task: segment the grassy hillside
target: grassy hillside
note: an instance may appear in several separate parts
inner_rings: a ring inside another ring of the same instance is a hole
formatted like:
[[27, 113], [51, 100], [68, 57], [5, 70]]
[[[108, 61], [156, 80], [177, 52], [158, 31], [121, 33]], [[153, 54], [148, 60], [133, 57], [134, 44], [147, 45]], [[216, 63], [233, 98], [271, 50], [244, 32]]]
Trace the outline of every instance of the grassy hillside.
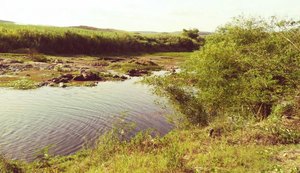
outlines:
[[4, 20], [0, 20], [0, 23], [8, 23], [13, 24], [14, 22]]
[[7, 23], [0, 23], [0, 52], [17, 52], [21, 49], [28, 49], [35, 50], [41, 53], [50, 54], [88, 54], [92, 55], [99, 54], [115, 54], [145, 52], [187, 51], [191, 51], [199, 48], [199, 45], [195, 41], [177, 34], [135, 34], [123, 31], [107, 30], [103, 30], [87, 27], [57, 27], [43, 26], [23, 25], [19, 25]]

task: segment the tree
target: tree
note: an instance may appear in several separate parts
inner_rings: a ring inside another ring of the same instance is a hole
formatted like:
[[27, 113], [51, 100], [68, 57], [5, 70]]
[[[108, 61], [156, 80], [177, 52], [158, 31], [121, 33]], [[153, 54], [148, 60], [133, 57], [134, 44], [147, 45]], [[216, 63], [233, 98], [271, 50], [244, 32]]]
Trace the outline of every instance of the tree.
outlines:
[[183, 29], [183, 33], [181, 33], [185, 36], [195, 40], [199, 37], [199, 30], [195, 28], [194, 29], [190, 29], [186, 30], [188, 29]]

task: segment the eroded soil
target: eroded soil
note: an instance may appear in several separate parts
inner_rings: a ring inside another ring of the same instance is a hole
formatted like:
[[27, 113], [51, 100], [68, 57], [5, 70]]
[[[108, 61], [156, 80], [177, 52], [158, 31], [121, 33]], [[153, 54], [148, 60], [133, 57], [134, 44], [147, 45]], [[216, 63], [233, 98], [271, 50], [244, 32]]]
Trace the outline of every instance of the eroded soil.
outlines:
[[153, 55], [135, 56], [101, 56], [97, 57], [85, 56], [50, 56], [35, 54], [37, 55], [27, 54], [0, 54], [0, 86], [5, 87], [11, 87], [11, 83], [14, 82], [25, 79], [34, 82], [38, 87], [45, 86], [58, 86], [62, 87], [71, 86], [93, 86], [102, 81], [106, 81], [125, 80], [131, 77], [149, 75], [153, 71], [165, 70], [174, 71], [184, 59], [184, 57], [173, 57]]

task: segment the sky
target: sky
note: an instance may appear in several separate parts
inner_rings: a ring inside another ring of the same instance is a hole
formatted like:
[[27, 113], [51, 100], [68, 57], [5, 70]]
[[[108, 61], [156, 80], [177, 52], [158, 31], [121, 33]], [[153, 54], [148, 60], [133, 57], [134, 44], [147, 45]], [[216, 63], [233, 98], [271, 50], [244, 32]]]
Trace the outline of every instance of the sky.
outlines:
[[250, 17], [254, 17], [258, 16], [265, 17], [276, 16], [284, 18], [290, 18], [299, 19], [300, 15], [300, 0], [0, 0], [0, 20], [7, 20], [22, 24], [54, 25], [55, 26], [70, 26], [85, 25], [103, 28], [110, 28], [131, 31], [153, 31], [168, 32], [179, 31], [185, 28], [197, 28], [201, 31], [214, 31], [217, 27], [225, 24], [235, 17], [242, 15]]

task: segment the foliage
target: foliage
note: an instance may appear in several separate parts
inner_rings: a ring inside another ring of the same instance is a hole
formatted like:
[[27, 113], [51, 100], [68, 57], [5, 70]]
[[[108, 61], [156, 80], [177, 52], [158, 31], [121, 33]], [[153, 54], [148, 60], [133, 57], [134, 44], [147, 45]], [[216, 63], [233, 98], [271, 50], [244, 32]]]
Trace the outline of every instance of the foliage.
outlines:
[[150, 34], [134, 34], [129, 32], [117, 31], [109, 31], [94, 30], [79, 28], [70, 28], [56, 27], [40, 26], [20, 25], [5, 23], [0, 23], [0, 52], [15, 52], [21, 50], [35, 50], [41, 53], [48, 54], [87, 54], [91, 55], [102, 54], [114, 54], [144, 52], [191, 51], [199, 48], [198, 44], [197, 44], [189, 38], [173, 34], [158, 34], [154, 35]]
[[47, 62], [48, 60], [45, 56], [41, 55], [30, 55], [29, 58], [31, 61], [36, 62]]
[[200, 34], [201, 34], [199, 30], [195, 28], [196, 29], [183, 29], [182, 35], [193, 40], [197, 43], [202, 46], [203, 45], [205, 40], [204, 39]]
[[7, 84], [7, 87], [11, 87], [15, 89], [26, 90], [30, 89], [34, 89], [37, 88], [37, 84], [35, 82], [25, 78], [21, 79], [18, 80], [14, 81], [13, 81]]
[[[148, 131], [137, 133], [131, 140], [120, 140], [124, 134], [121, 129], [116, 129], [102, 136], [94, 148], [80, 151], [73, 155], [52, 157], [48, 154], [43, 156], [42, 159], [29, 163], [16, 162], [4, 159], [0, 160], [0, 170], [3, 172], [12, 172], [13, 168], [17, 173], [26, 172], [43, 172], [47, 173], [58, 172], [89, 172], [93, 173], [102, 172], [286, 172], [295, 173], [300, 171], [299, 163], [300, 159], [299, 143], [293, 144], [278, 140], [275, 134], [260, 127], [267, 127], [271, 124], [273, 120], [263, 122], [263, 124], [252, 121], [242, 120], [234, 120], [226, 117], [222, 117], [205, 128], [199, 128], [194, 126], [188, 129], [176, 129], [172, 131], [164, 137], [152, 136], [152, 131]], [[296, 128], [299, 135], [299, 126], [292, 124], [294, 123], [285, 124], [283, 119], [276, 121], [281, 127]], [[221, 129], [220, 133], [214, 136], [210, 136], [209, 132], [212, 128], [216, 130]], [[299, 123], [299, 119], [294, 121]], [[260, 141], [264, 138], [265, 142]]]
[[168, 57], [173, 57], [171, 58], [176, 57], [188, 58], [194, 53], [192, 52], [155, 52], [157, 53], [153, 53], [149, 55], [159, 56]]
[[188, 29], [183, 29], [183, 35], [192, 39], [197, 39], [199, 36], [200, 31], [197, 29], [192, 29], [186, 30]]
[[22, 168], [18, 167], [20, 166], [20, 163], [8, 160], [2, 156], [0, 154], [0, 172], [3, 173], [21, 173], [23, 172]]
[[[163, 95], [167, 96], [173, 100], [179, 99], [177, 106], [185, 105], [183, 113], [190, 117], [193, 116], [198, 117], [200, 116], [209, 118], [199, 118], [200, 121], [210, 120], [218, 115], [254, 116], [259, 119], [269, 116], [276, 105], [286, 98], [291, 96], [295, 96], [300, 84], [300, 22], [294, 21], [279, 21], [273, 18], [270, 22], [258, 19], [249, 19], [237, 18], [236, 20], [218, 29], [216, 33], [206, 37], [206, 43], [204, 47], [191, 58], [188, 61], [182, 68], [181, 73], [171, 75], [166, 78], [154, 78], [152, 82]], [[190, 111], [194, 109], [199, 110], [204, 110], [202, 115]], [[186, 105], [186, 98], [194, 99]]]
[[[164, 137], [152, 136], [150, 132], [140, 132], [129, 140], [125, 138], [124, 129], [115, 129], [100, 138], [94, 149], [84, 150], [70, 156], [47, 158], [47, 162], [20, 163], [14, 165], [18, 172], [85, 172], [95, 173], [100, 172], [287, 172], [294, 173], [299, 172], [300, 153], [299, 148], [300, 127], [299, 100], [300, 64], [299, 49], [300, 43], [299, 22], [289, 21], [275, 21], [267, 22], [259, 20], [245, 20], [240, 18], [235, 21], [219, 29], [214, 35], [208, 36], [206, 45], [189, 60], [178, 74], [174, 73], [163, 77], [154, 77], [146, 80], [156, 86], [156, 92], [167, 97], [185, 117], [189, 123], [206, 126], [203, 128], [193, 125], [185, 129], [175, 129]], [[13, 161], [2, 159], [0, 163], [0, 171], [5, 172], [11, 172], [9, 165], [13, 165]], [[264, 117], [264, 121], [256, 121]]]
[[127, 62], [123, 62], [121, 63], [115, 63], [110, 65], [110, 68], [119, 72], [123, 72], [126, 73], [131, 70], [135, 69], [140, 70], [145, 70], [150, 72], [153, 71], [157, 71], [162, 69], [163, 68], [157, 65], [142, 65], [134, 63]]

